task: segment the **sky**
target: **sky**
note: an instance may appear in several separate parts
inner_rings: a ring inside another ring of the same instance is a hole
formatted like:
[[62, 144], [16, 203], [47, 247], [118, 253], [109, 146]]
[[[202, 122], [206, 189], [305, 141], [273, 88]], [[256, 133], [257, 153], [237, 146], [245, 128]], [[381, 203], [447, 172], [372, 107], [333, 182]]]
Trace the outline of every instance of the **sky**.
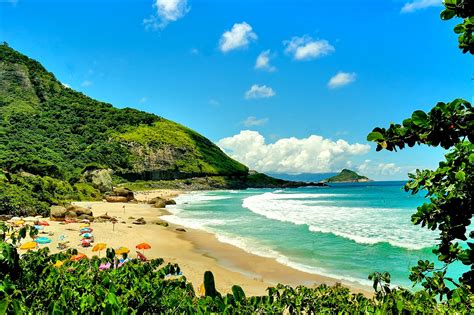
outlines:
[[6, 41], [13, 48], [39, 61], [63, 83], [94, 98], [121, 107], [131, 107], [154, 113], [192, 128], [212, 140], [231, 156], [258, 171], [273, 173], [307, 173], [332, 172], [350, 168], [377, 180], [405, 179], [407, 173], [417, 168], [435, 168], [445, 152], [438, 148], [417, 147], [397, 152], [375, 152], [375, 144], [366, 142], [366, 135], [376, 126], [388, 127], [390, 122], [400, 122], [419, 109], [427, 111], [440, 101], [447, 102], [459, 97], [473, 101], [473, 58], [458, 51], [456, 35], [452, 31], [455, 21], [440, 21], [439, 14], [442, 9], [441, 0], [343, 0], [339, 1], [299, 0], [74, 0], [0, 0], [0, 41]]

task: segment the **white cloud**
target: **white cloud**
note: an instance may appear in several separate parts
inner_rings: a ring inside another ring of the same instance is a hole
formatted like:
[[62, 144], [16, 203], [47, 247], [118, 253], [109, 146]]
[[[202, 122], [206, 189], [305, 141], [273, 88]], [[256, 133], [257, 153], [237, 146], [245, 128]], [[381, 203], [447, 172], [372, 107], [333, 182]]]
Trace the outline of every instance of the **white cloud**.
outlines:
[[357, 167], [358, 172], [359, 172], [363, 175], [374, 175], [391, 176], [396, 175], [401, 173], [402, 169], [402, 168], [398, 166], [394, 163], [377, 163], [370, 160], [365, 160], [362, 164]]
[[275, 96], [276, 94], [272, 88], [265, 85], [260, 86], [256, 84], [255, 84], [251, 86], [251, 87], [245, 94], [245, 98], [248, 99], [269, 98]]
[[312, 135], [307, 138], [303, 138], [299, 139], [294, 137], [280, 139], [273, 143], [266, 143], [265, 139], [258, 131], [244, 130], [237, 135], [219, 140], [217, 143], [224, 151], [237, 160], [247, 165], [252, 169], [262, 172], [289, 173], [293, 174], [304, 173], [312, 173], [338, 171], [347, 166], [347, 158], [351, 156], [361, 155], [367, 153], [370, 149], [369, 145], [356, 143], [350, 144], [344, 140], [333, 141], [317, 135]]
[[248, 46], [250, 42], [257, 39], [257, 35], [252, 31], [252, 27], [246, 22], [241, 22], [243, 23], [238, 23], [234, 24], [231, 30], [224, 32], [220, 40], [219, 44], [220, 50], [224, 53], [235, 49], [244, 48]]
[[257, 126], [261, 126], [265, 125], [268, 121], [269, 120], [268, 118], [264, 118], [258, 119], [257, 118], [253, 116], [248, 116], [243, 122], [244, 126], [249, 127]]
[[190, 9], [187, 4], [187, 0], [154, 0], [153, 7], [156, 12], [150, 18], [142, 20], [146, 29], [158, 30], [166, 27], [169, 23], [174, 22], [183, 17], [188, 13]]
[[328, 83], [328, 88], [332, 89], [344, 86], [353, 82], [356, 80], [356, 73], [352, 72], [353, 73], [342, 72], [338, 72], [337, 74], [332, 77], [331, 78]]
[[413, 0], [415, 1], [405, 3], [401, 10], [402, 13], [409, 13], [422, 9], [435, 6], [441, 6], [442, 4], [442, 0]]
[[329, 54], [335, 51], [335, 48], [326, 40], [314, 40], [309, 36], [306, 35], [302, 37], [294, 37], [290, 40], [283, 41], [285, 48], [285, 53], [292, 55], [294, 59], [299, 61], [306, 60], [310, 60], [318, 58]]
[[86, 80], [82, 82], [81, 85], [83, 87], [88, 87], [93, 85], [93, 82], [89, 80]]
[[264, 51], [257, 57], [255, 65], [255, 69], [264, 70], [269, 71], [267, 72], [272, 72], [276, 70], [276, 67], [272, 66], [270, 63], [270, 50], [265, 50], [267, 51]]

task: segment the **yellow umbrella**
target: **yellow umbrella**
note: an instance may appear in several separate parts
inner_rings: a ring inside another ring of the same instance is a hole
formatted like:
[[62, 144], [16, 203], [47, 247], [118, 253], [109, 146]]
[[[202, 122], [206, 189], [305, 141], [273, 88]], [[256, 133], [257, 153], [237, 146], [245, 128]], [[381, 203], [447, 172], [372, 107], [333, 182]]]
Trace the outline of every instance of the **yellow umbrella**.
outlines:
[[100, 251], [106, 248], [107, 245], [104, 243], [98, 243], [93, 247], [92, 251]]
[[22, 244], [20, 247], [21, 250], [26, 250], [35, 249], [37, 247], [37, 243], [35, 242], [29, 242]]
[[52, 265], [57, 268], [61, 267], [64, 263], [64, 261], [57, 260], [55, 264]]
[[118, 248], [116, 251], [115, 249], [115, 254], [117, 255], [126, 254], [127, 254], [131, 251], [127, 248], [125, 247], [122, 247]]
[[19, 221], [15, 221], [14, 224], [18, 226], [22, 225], [26, 222], [23, 220], [17, 220]]
[[88, 227], [91, 225], [87, 223], [84, 223], [80, 225], [80, 228]]

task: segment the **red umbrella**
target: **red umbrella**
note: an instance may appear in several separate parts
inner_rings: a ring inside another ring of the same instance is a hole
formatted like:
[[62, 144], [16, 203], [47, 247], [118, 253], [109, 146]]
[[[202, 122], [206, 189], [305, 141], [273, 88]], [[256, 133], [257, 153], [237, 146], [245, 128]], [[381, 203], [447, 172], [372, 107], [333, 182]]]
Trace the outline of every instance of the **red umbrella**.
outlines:
[[49, 223], [45, 221], [41, 221], [41, 223], [40, 221], [38, 225], [45, 226], [49, 226], [50, 224]]

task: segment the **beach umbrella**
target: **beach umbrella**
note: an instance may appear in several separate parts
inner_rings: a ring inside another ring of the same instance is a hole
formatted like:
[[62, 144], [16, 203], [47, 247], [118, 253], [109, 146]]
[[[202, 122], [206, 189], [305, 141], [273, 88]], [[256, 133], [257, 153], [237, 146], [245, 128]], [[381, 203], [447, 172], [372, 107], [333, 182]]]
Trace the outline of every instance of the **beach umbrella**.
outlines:
[[84, 223], [80, 225], [80, 228], [86, 228], [90, 226], [90, 224], [86, 223]]
[[93, 252], [98, 251], [99, 253], [99, 258], [100, 256], [100, 252], [105, 249], [107, 245], [104, 243], [97, 243], [92, 249]]
[[21, 250], [27, 250], [34, 249], [36, 248], [38, 244], [35, 242], [29, 242], [22, 244], [20, 247]]
[[18, 226], [22, 225], [26, 222], [23, 220], [17, 220], [19, 221], [15, 221], [14, 224]]
[[94, 230], [92, 229], [87, 227], [85, 228], [81, 228], [80, 231], [81, 234], [88, 233], [90, 233]]
[[141, 243], [137, 245], [136, 244], [136, 249], [143, 250], [147, 249], [151, 249], [151, 246], [147, 243]]
[[36, 238], [35, 241], [36, 243], [41, 244], [47, 244], [51, 243], [51, 239], [47, 237], [38, 237], [40, 238]]
[[39, 225], [44, 226], [49, 226], [50, 224], [49, 223], [45, 221], [41, 221], [40, 223], [39, 221]]
[[84, 247], [89, 247], [91, 244], [91, 240], [89, 239], [84, 239], [81, 241], [81, 245]]
[[126, 254], [127, 254], [131, 251], [127, 248], [125, 247], [122, 247], [118, 248], [116, 251], [115, 249], [115, 254], [117, 255]]
[[85, 233], [81, 235], [83, 236], [81, 237], [86, 238], [92, 238], [92, 234], [90, 233]]
[[87, 258], [87, 256], [86, 255], [82, 253], [78, 253], [77, 255], [72, 255], [70, 259], [72, 261], [78, 261], [82, 259]]
[[142, 250], [144, 254], [144, 251], [144, 250], [149, 249], [151, 249], [151, 246], [147, 243], [141, 243], [137, 245], [136, 244], [136, 249], [141, 250]]
[[61, 267], [64, 263], [64, 261], [57, 260], [55, 264], [52, 265], [57, 268]]
[[37, 230], [44, 230], [44, 227], [40, 225], [34, 225], [34, 228]]

